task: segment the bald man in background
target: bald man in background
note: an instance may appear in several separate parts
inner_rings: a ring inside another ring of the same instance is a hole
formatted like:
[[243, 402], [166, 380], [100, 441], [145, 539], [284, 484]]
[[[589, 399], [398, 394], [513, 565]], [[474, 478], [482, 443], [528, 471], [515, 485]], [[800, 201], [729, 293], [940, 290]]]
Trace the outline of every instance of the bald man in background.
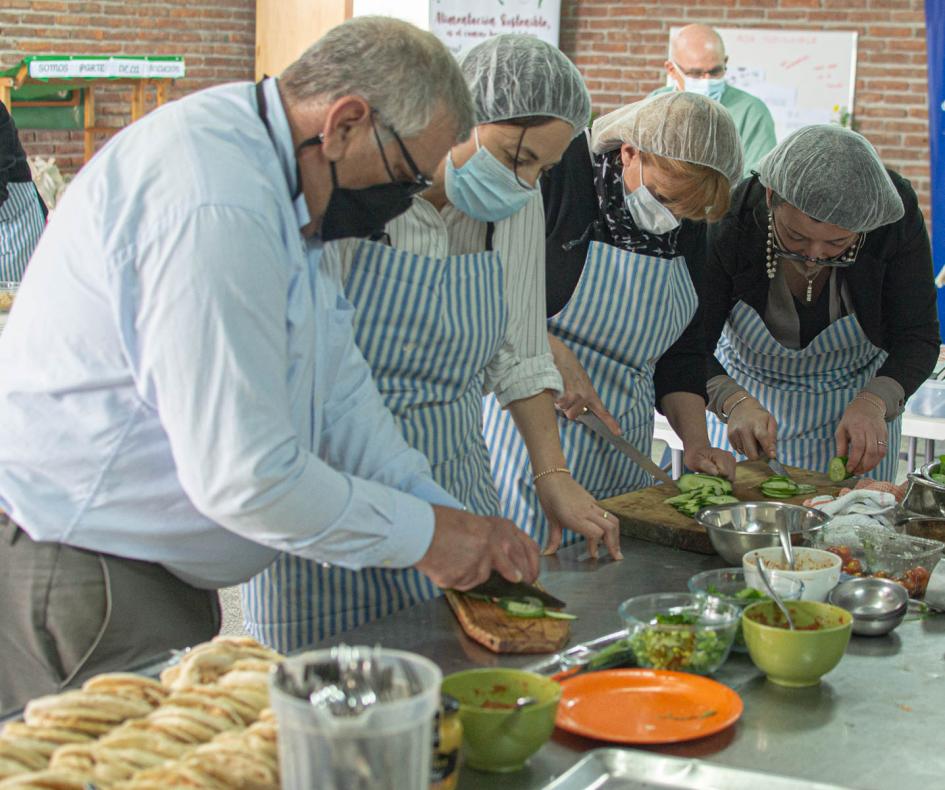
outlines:
[[749, 175], [763, 156], [776, 145], [774, 122], [770, 112], [762, 100], [725, 82], [724, 78], [728, 60], [722, 39], [712, 27], [700, 24], [692, 24], [681, 28], [671, 40], [670, 58], [664, 63], [668, 74], [675, 84], [654, 91], [652, 95], [677, 90], [685, 90], [701, 94], [720, 102], [732, 114], [744, 151], [744, 175]]

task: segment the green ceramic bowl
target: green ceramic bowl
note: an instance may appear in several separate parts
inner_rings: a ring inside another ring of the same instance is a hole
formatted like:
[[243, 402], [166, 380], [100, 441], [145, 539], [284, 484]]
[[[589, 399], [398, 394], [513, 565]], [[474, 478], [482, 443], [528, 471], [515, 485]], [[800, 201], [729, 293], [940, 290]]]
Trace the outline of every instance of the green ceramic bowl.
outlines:
[[782, 686], [797, 687], [816, 685], [822, 676], [831, 671], [841, 660], [850, 638], [852, 627], [852, 615], [844, 609], [817, 601], [789, 601], [785, 603], [798, 630], [790, 631], [774, 602], [766, 601], [747, 606], [742, 615], [742, 628], [749, 654], [755, 665], [765, 673], [769, 680]]
[[[490, 772], [509, 772], [521, 769], [527, 759], [547, 741], [553, 731], [557, 707], [561, 694], [561, 686], [549, 678], [522, 670], [494, 668], [468, 670], [447, 676], [442, 683], [442, 691], [457, 698], [461, 704], [459, 715], [463, 725], [463, 751], [466, 764], [475, 769]], [[535, 698], [537, 702], [517, 710], [512, 707], [517, 699], [526, 696]]]

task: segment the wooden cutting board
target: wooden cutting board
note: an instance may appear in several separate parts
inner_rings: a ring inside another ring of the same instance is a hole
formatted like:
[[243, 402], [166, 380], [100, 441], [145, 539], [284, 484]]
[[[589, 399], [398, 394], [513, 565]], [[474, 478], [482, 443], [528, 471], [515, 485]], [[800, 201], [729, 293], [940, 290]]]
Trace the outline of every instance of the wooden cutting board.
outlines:
[[496, 653], [515, 653], [528, 654], [557, 652], [567, 641], [570, 634], [570, 621], [547, 618], [523, 618], [510, 615], [494, 602], [469, 597], [448, 589], [445, 594], [463, 630], [470, 638]]
[[[665, 499], [676, 494], [675, 490], [668, 490], [668, 486], [660, 485], [627, 493], [601, 501], [600, 505], [619, 518], [622, 533], [628, 536], [689, 551], [711, 554], [715, 552], [704, 529], [694, 520], [664, 503]], [[763, 481], [774, 474], [765, 462], [759, 461], [745, 461], [737, 464], [736, 479], [733, 484], [734, 496], [743, 501], [761, 501], [765, 499], [758, 487]], [[819, 493], [835, 495], [839, 489], [825, 474], [789, 467], [788, 471], [796, 482], [814, 485]], [[815, 494], [808, 494], [781, 501], [800, 504]]]

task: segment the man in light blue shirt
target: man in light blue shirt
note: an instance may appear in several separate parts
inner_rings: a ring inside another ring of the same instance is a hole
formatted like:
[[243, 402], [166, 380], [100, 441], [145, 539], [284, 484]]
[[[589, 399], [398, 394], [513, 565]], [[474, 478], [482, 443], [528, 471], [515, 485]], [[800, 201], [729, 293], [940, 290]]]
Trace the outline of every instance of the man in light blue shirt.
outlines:
[[156, 652], [211, 637], [219, 621], [214, 589], [249, 579], [282, 551], [347, 567], [414, 566], [442, 586], [465, 588], [484, 580], [494, 567], [509, 579], [535, 578], [538, 548], [510, 522], [467, 514], [430, 477], [427, 459], [408, 447], [382, 403], [352, 336], [350, 303], [318, 263], [322, 241], [369, 233], [409, 206], [409, 197], [428, 183], [431, 170], [472, 126], [472, 108], [462, 75], [446, 49], [432, 36], [393, 19], [360, 18], [334, 29], [301, 56], [279, 80], [228, 85], [194, 94], [154, 112], [113, 139], [74, 179], [36, 251], [0, 343], [0, 520], [0, 629], [0, 709]]

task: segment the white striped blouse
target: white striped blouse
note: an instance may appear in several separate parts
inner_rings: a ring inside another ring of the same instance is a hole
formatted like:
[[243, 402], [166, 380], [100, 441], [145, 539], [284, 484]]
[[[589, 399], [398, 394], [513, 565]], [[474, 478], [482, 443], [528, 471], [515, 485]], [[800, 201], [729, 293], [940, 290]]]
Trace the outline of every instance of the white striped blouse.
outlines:
[[[545, 390], [561, 392], [562, 380], [554, 364], [548, 343], [545, 310], [545, 229], [543, 203], [539, 193], [513, 216], [495, 223], [493, 246], [502, 263], [508, 323], [504, 342], [485, 370], [486, 393], [493, 392], [503, 407], [514, 401], [530, 397]], [[421, 197], [415, 197], [411, 210], [389, 222], [385, 229], [393, 247], [420, 255], [442, 258], [486, 250], [487, 224], [467, 216], [448, 203], [441, 212]], [[321, 265], [332, 267], [336, 275], [346, 282], [350, 269], [354, 247], [359, 241], [352, 238], [326, 244]]]

